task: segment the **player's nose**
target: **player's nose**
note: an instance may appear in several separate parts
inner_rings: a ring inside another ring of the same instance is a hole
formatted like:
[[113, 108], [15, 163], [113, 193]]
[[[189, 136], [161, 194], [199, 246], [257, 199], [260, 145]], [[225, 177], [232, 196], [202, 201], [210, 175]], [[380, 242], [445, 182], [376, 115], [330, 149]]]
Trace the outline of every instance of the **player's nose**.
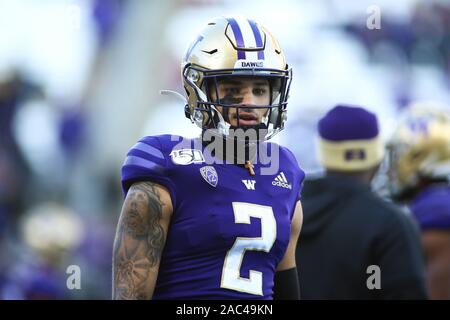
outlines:
[[243, 99], [242, 104], [250, 105], [254, 105], [256, 104], [256, 100], [254, 94], [253, 95], [252, 90], [246, 90]]

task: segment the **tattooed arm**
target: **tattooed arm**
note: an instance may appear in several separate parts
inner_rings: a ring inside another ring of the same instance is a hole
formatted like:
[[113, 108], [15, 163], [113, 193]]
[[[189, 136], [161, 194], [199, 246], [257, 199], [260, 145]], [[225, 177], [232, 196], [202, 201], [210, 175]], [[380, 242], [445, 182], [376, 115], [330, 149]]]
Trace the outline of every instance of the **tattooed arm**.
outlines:
[[113, 299], [151, 299], [153, 294], [159, 269], [160, 259], [164, 246], [171, 216], [173, 209], [169, 192], [163, 186], [150, 182], [138, 182], [131, 186], [126, 197], [119, 220], [114, 243], [113, 258]]

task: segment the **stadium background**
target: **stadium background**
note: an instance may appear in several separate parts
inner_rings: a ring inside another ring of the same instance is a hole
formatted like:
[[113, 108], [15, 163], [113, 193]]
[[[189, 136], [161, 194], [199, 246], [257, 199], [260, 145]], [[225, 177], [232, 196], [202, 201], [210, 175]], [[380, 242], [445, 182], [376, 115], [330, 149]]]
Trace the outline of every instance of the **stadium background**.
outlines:
[[[21, 299], [52, 298], [67, 299], [109, 299], [111, 288], [111, 256], [115, 225], [121, 208], [120, 168], [128, 148], [141, 136], [166, 133], [194, 135], [198, 132], [183, 115], [183, 103], [173, 97], [159, 95], [159, 89], [174, 89], [182, 93], [179, 68], [181, 56], [192, 39], [209, 18], [224, 14], [243, 14], [262, 22], [277, 36], [294, 71], [287, 127], [276, 139], [294, 151], [301, 165], [310, 176], [321, 170], [314, 153], [315, 124], [318, 118], [337, 103], [361, 104], [378, 114], [385, 139], [389, 137], [399, 112], [413, 100], [429, 100], [450, 103], [450, 1], [388, 0], [365, 1], [329, 0], [293, 1], [183, 0], [0, 0], [0, 299]], [[79, 266], [81, 271], [81, 290], [68, 290], [66, 268], [71, 265]], [[366, 21], [378, 7], [381, 14], [381, 30], [369, 30]]]

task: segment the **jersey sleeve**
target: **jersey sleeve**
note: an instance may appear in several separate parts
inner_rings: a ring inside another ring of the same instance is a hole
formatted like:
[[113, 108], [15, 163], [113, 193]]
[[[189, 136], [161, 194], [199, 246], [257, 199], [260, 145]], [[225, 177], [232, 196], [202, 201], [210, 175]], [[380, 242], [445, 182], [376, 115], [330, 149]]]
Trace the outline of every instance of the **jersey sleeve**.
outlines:
[[300, 167], [295, 156], [294, 155], [289, 149], [285, 148], [284, 148], [286, 152], [287, 158], [289, 159], [289, 163], [293, 166], [295, 174], [295, 189], [297, 196], [296, 202], [301, 200], [301, 193], [303, 188], [303, 184], [305, 177], [305, 173]]
[[300, 168], [299, 169], [299, 177], [298, 188], [297, 201], [301, 201], [301, 195], [303, 187], [305, 176], [305, 175], [304, 171]]
[[160, 141], [157, 137], [145, 137], [135, 144], [128, 152], [121, 170], [121, 177], [122, 189], [125, 196], [133, 183], [141, 181], [150, 181], [161, 185], [168, 189], [173, 203], [175, 203], [175, 186], [170, 176], [168, 165], [167, 157], [163, 151], [163, 147]]
[[295, 208], [298, 201], [301, 201], [301, 193], [303, 186], [303, 182], [305, 177], [305, 173], [300, 167], [295, 156], [288, 148], [280, 146], [281, 147], [283, 156], [279, 159], [285, 164], [282, 164], [288, 166], [293, 173], [292, 190], [294, 199], [293, 204], [293, 209], [290, 215], [291, 222], [295, 213]]

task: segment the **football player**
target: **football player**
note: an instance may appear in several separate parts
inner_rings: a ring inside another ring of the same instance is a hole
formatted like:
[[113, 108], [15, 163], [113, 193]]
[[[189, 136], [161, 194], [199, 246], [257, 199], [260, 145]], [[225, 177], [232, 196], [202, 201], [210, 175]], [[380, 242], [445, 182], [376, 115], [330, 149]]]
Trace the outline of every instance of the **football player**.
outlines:
[[437, 107], [429, 103], [419, 103], [409, 107], [402, 117], [391, 141], [388, 146], [389, 153], [389, 178], [391, 193], [394, 199], [406, 204], [419, 224], [422, 232], [422, 244], [426, 261], [427, 283], [430, 299], [450, 299], [450, 108]]
[[302, 222], [302, 210], [299, 196], [304, 175], [292, 153], [288, 149], [266, 141], [284, 128], [291, 73], [277, 40], [262, 25], [243, 17], [218, 17], [209, 22], [188, 49], [182, 63], [182, 77], [186, 97], [185, 116], [202, 129], [202, 137], [191, 139], [168, 135], [144, 137], [129, 150], [122, 169], [122, 182], [125, 198], [116, 234], [113, 257], [113, 299], [299, 299], [299, 290], [295, 259], [295, 249]]

